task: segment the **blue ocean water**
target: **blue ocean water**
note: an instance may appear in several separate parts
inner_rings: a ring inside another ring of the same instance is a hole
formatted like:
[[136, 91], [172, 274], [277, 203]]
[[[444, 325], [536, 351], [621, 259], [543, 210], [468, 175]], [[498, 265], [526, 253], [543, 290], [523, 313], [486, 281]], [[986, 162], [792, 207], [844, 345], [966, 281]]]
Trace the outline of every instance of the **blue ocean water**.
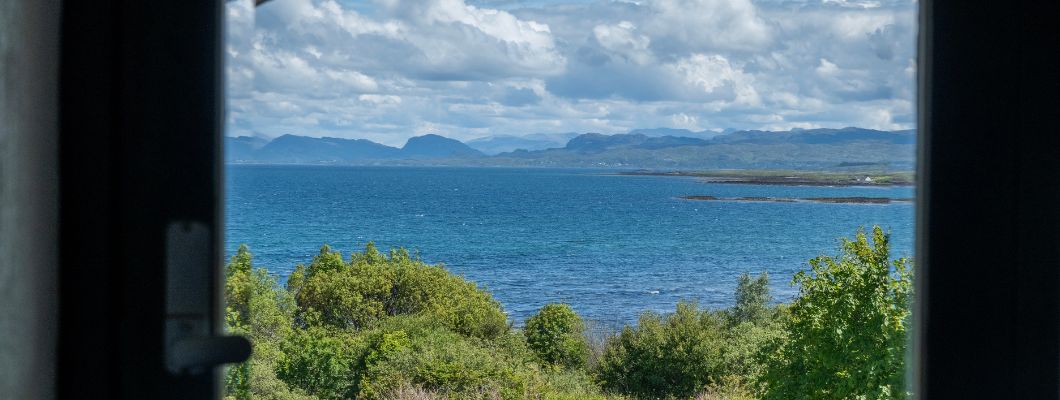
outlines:
[[256, 263], [285, 278], [298, 263], [308, 263], [324, 242], [345, 253], [360, 251], [369, 240], [381, 248], [406, 247], [431, 263], [439, 263], [491, 290], [517, 325], [546, 302], [568, 302], [586, 319], [607, 325], [633, 322], [642, 311], [670, 312], [679, 299], [695, 300], [707, 307], [729, 307], [738, 275], [744, 272], [769, 272], [776, 301], [789, 301], [798, 291], [788, 283], [795, 272], [808, 268], [808, 258], [837, 252], [840, 237], [850, 237], [859, 226], [881, 225], [892, 234], [892, 256], [912, 256], [914, 206], [908, 203], [876, 204], [841, 204], [701, 201], [679, 199], [684, 195], [799, 197], [913, 197], [913, 188], [773, 186], [705, 183], [688, 177], [616, 176], [607, 171], [546, 169], [414, 167], [264, 166], [233, 165], [226, 169], [226, 252], [230, 257], [242, 242], [250, 247]]

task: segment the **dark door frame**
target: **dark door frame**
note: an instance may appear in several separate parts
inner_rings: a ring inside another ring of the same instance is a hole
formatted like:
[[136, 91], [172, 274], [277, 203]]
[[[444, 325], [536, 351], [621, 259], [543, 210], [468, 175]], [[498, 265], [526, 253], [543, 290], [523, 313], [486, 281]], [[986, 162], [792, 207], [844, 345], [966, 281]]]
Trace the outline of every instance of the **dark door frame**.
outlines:
[[[912, 373], [919, 398], [1057, 398], [1060, 394], [1060, 168], [1057, 43], [1056, 6], [1051, 2], [921, 1], [917, 274], [918, 297], [913, 352], [917, 367]], [[212, 232], [210, 256], [220, 263], [221, 217], [221, 2], [111, 0], [95, 2], [63, 2], [60, 86], [60, 290], [57, 389], [59, 398], [207, 398], [216, 395], [217, 375], [175, 376], [164, 371], [161, 340], [164, 310], [164, 231], [172, 219], [204, 222]]]
[[1060, 91], [1059, 41], [1056, 2], [1027, 1], [921, 1], [920, 13], [918, 191], [916, 271], [917, 298], [914, 353], [918, 368], [913, 378], [920, 398], [1046, 399], [1060, 396], [1060, 171], [1060, 122], [1057, 96]]
[[[221, 140], [223, 96], [222, 47], [223, 1], [159, 1], [115, 0], [94, 2], [67, 1], [62, 5], [60, 111], [60, 323], [57, 376], [59, 398], [136, 399], [209, 399], [217, 394], [217, 373], [174, 375], [164, 368], [163, 330], [166, 301], [166, 232], [170, 222], [187, 221], [203, 224], [210, 232], [202, 252], [220, 265], [223, 230], [221, 214], [222, 185]], [[217, 274], [208, 293], [215, 311], [210, 329], [216, 333], [221, 329]]]

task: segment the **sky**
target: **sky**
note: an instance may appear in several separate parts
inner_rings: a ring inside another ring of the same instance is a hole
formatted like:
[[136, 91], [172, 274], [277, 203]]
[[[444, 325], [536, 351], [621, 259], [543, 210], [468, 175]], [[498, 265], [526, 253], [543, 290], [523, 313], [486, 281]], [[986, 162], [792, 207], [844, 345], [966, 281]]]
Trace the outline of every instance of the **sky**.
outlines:
[[272, 137], [287, 134], [367, 139], [398, 147], [410, 137], [433, 133], [461, 140], [497, 135], [576, 132], [623, 133], [632, 129], [666, 127], [692, 130], [830, 128], [852, 126], [889, 130], [914, 127], [916, 2], [908, 0], [432, 0], [363, 0], [359, 1], [273, 0], [255, 8], [252, 0], [226, 1], [226, 135]]

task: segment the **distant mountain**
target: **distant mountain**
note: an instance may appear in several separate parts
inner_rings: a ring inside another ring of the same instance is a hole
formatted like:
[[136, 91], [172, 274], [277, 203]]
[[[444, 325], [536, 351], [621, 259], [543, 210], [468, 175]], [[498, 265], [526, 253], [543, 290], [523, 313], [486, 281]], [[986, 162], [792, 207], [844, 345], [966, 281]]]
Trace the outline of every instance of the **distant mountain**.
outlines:
[[597, 133], [587, 133], [578, 136], [572, 139], [566, 144], [565, 149], [582, 153], [598, 153], [612, 148], [636, 146], [643, 143], [648, 140], [648, 137], [642, 134], [622, 134], [608, 135]]
[[627, 134], [605, 135], [594, 133], [589, 133], [578, 136], [567, 143], [566, 149], [586, 153], [598, 153], [609, 149], [624, 148], [657, 149], [686, 146], [702, 146], [712, 143], [705, 139], [672, 136], [650, 137], [643, 134]]
[[488, 155], [495, 155], [501, 153], [510, 152], [521, 149], [524, 150], [542, 150], [552, 148], [559, 148], [564, 147], [567, 141], [579, 135], [576, 133], [567, 133], [551, 134], [537, 133], [524, 136], [502, 135], [495, 135], [471, 140], [467, 142], [469, 146]]
[[483, 156], [483, 153], [470, 147], [462, 142], [434, 134], [428, 134], [422, 136], [414, 137], [409, 139], [401, 150], [401, 156], [404, 158], [416, 159], [433, 158], [448, 158], [479, 157]]
[[690, 146], [703, 146], [711, 143], [710, 141], [703, 139], [687, 137], [664, 136], [660, 137], [652, 137], [637, 146], [640, 148], [647, 149], [659, 149], [675, 147]]
[[256, 151], [268, 144], [268, 140], [260, 137], [246, 136], [240, 136], [238, 137], [225, 137], [224, 144], [225, 161], [230, 162], [254, 159]]
[[789, 143], [820, 144], [835, 144], [860, 141], [881, 141], [896, 144], [916, 144], [916, 134], [913, 130], [897, 131], [883, 131], [851, 127], [837, 129], [799, 129], [782, 132], [760, 131], [755, 130], [734, 132], [714, 138], [713, 143], [726, 143], [730, 144], [739, 143], [770, 144]]
[[[882, 131], [859, 128], [836, 129], [799, 129], [788, 131], [732, 131], [709, 139], [678, 136], [650, 137], [641, 133], [607, 135], [596, 133], [587, 133], [574, 138], [562, 149], [503, 153], [482, 161], [490, 165], [635, 168], [664, 169], [769, 168], [818, 169], [844, 169], [855, 168], [894, 170], [912, 170], [915, 154], [916, 133], [912, 131]], [[673, 133], [675, 130], [661, 130], [653, 133]]]
[[[266, 143], [263, 139], [243, 136], [226, 138], [225, 160], [238, 163], [322, 163], [422, 165], [592, 167], [670, 169], [757, 168], [830, 169], [877, 169], [910, 170], [914, 164], [916, 131], [884, 131], [850, 127], [838, 129], [798, 129], [787, 131], [733, 131], [722, 133], [710, 131], [696, 132], [667, 128], [634, 130], [626, 134], [537, 134], [524, 137], [494, 136], [474, 140], [467, 143], [433, 134], [410, 138], [403, 147], [397, 148], [362, 139], [319, 138], [291, 135], [284, 135]], [[498, 153], [502, 149], [513, 149]]]
[[335, 162], [347, 162], [361, 160], [372, 160], [401, 158], [401, 150], [364, 139], [347, 139], [327, 137], [316, 138], [286, 134], [276, 138], [255, 152], [256, 161], [292, 163]]
[[262, 163], [381, 163], [393, 160], [448, 158], [466, 158], [483, 157], [482, 153], [471, 148], [459, 141], [432, 134], [410, 138], [401, 149], [381, 144], [365, 139], [348, 139], [328, 137], [319, 138], [286, 134], [269, 141], [263, 139], [244, 136], [225, 138], [225, 159], [229, 162]]
[[659, 137], [668, 136], [707, 139], [712, 138], [722, 134], [722, 132], [706, 130], [696, 132], [685, 129], [665, 128], [654, 128], [650, 129], [635, 129], [628, 132], [628, 134], [639, 134], [650, 137]]

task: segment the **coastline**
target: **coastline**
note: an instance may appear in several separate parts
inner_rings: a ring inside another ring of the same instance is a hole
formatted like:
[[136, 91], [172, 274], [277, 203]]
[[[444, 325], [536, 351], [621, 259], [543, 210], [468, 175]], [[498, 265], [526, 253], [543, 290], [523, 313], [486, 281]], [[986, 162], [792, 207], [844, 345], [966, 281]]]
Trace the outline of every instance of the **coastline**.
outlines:
[[751, 202], [768, 202], [791, 203], [805, 202], [820, 203], [847, 204], [880, 204], [903, 203], [910, 203], [915, 199], [909, 198], [892, 198], [870, 197], [823, 197], [801, 198], [771, 197], [729, 197], [729, 198], [706, 195], [687, 195], [678, 197], [685, 200], [704, 201], [728, 201]]
[[878, 187], [913, 186], [915, 182], [913, 172], [839, 172], [817, 171], [761, 170], [726, 170], [704, 171], [667, 171], [637, 170], [631, 171], [618, 172], [617, 175], [632, 176], [662, 176], [698, 178], [705, 183], [800, 186], [863, 186]]

